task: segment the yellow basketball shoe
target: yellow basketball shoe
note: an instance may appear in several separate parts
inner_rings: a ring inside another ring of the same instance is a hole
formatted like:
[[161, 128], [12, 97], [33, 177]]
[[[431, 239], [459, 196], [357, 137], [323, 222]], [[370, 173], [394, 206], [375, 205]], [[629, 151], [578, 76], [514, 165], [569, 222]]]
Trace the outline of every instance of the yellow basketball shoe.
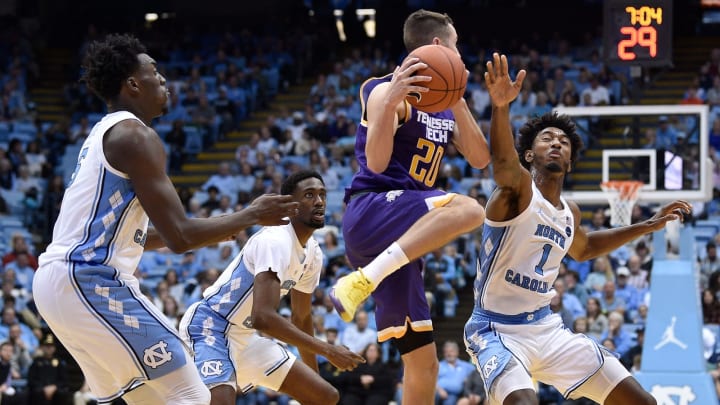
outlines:
[[368, 297], [374, 289], [370, 282], [364, 275], [360, 269], [357, 270], [339, 279], [329, 293], [331, 300], [338, 313], [345, 322], [350, 322], [353, 320], [355, 311]]

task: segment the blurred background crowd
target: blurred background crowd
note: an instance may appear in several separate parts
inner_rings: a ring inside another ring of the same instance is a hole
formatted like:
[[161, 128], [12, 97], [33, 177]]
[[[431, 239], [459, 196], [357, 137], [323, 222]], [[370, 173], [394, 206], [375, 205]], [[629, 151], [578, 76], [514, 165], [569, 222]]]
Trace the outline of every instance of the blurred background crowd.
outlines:
[[[195, 17], [187, 17], [190, 2], [154, 1], [142, 10], [159, 12], [153, 18], [131, 9], [135, 2], [98, 8], [87, 2], [22, 2], [0, 10], [0, 79], [0, 277], [3, 302], [0, 319], [0, 391], [3, 403], [86, 404], [94, 401], [72, 359], [58, 345], [35, 310], [32, 297], [32, 280], [38, 256], [50, 239], [66, 183], [74, 170], [80, 145], [106, 110], [79, 79], [81, 58], [88, 43], [114, 31], [134, 32], [148, 47], [172, 93], [168, 113], [152, 124], [166, 144], [168, 170], [190, 217], [218, 216], [242, 208], [261, 193], [277, 192], [285, 176], [305, 167], [322, 173], [328, 191], [327, 226], [315, 234], [325, 253], [324, 274], [313, 299], [315, 335], [364, 354], [368, 362], [352, 372], [340, 373], [321, 358], [321, 374], [340, 389], [344, 404], [386, 404], [402, 396], [400, 358], [392, 343], [377, 344], [372, 299], [348, 325], [338, 317], [325, 291], [335, 279], [351, 270], [345, 259], [341, 228], [344, 190], [358, 167], [354, 155], [354, 133], [360, 118], [359, 87], [367, 77], [389, 74], [402, 59], [401, 23], [408, 12], [421, 7], [450, 13], [460, 34], [459, 47], [470, 76], [465, 97], [486, 135], [489, 131], [489, 97], [482, 78], [487, 55], [496, 50], [510, 55], [511, 69], [530, 72], [520, 96], [511, 106], [512, 123], [518, 128], [527, 118], [563, 106], [625, 105], [635, 103], [668, 69], [646, 69], [639, 78], [623, 67], [609, 66], [601, 58], [600, 1], [582, 0], [576, 23], [557, 19], [557, 12], [572, 5], [564, 0], [542, 10], [523, 1], [463, 0], [446, 1], [410, 0], [388, 6], [363, 1], [378, 10], [370, 37], [367, 20], [356, 17], [353, 2], [270, 1], [278, 12], [271, 15], [253, 7], [227, 6], [211, 0]], [[553, 310], [559, 312], [568, 328], [586, 334], [620, 355], [629, 370], [638, 370], [648, 307], [652, 240], [641, 239], [605, 256], [583, 264], [567, 259], [556, 282]], [[437, 402], [450, 405], [483, 403], [485, 396], [479, 376], [462, 349], [461, 328], [470, 311], [480, 231], [462, 237], [425, 257], [425, 288], [432, 307], [441, 362]], [[181, 254], [163, 250], [145, 253], [136, 272], [145, 293], [176, 326], [186, 307], [197, 301], [257, 229], [252, 227], [232, 241]], [[696, 214], [711, 230], [698, 236], [697, 262], [704, 319], [707, 367], [715, 368], [720, 306], [720, 260], [716, 251], [720, 238], [720, 197], [706, 203], [695, 202]], [[710, 159], [717, 162], [720, 143], [720, 48], [708, 47], [684, 77], [679, 90], [661, 103], [710, 105]], [[494, 189], [492, 168], [473, 170], [453, 147], [448, 147], [437, 187], [473, 196], [483, 205]], [[640, 147], [675, 150], [686, 159], [697, 158], [698, 126], [681, 119], [663, 116], [639, 137]], [[607, 206], [583, 206], [585, 225], [590, 231], [609, 227]], [[238, 399], [238, 404], [286, 404], [291, 399], [262, 388]], [[593, 122], [580, 122], [587, 147], [602, 144], [603, 126]], [[539, 384], [541, 403], [568, 403], [554, 389]], [[632, 221], [648, 218], [653, 206], [636, 205]], [[345, 10], [342, 42], [333, 9]], [[720, 196], [720, 169], [714, 165], [715, 197]], [[61, 7], [72, 16], [64, 19], [50, 17]], [[215, 8], [228, 7], [226, 18], [217, 17]], [[286, 302], [279, 313], [290, 316]], [[502, 22], [479, 24], [493, 18]]]

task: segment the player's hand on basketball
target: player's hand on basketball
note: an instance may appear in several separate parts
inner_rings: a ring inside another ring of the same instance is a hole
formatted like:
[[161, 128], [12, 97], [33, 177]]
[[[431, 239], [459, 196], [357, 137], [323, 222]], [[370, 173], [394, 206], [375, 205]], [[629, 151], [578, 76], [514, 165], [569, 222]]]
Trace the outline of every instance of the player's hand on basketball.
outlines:
[[289, 223], [288, 218], [296, 216], [299, 211], [299, 203], [293, 201], [290, 195], [265, 194], [257, 198], [245, 209], [250, 210], [256, 219], [255, 224], [266, 226], [281, 225]]
[[404, 60], [401, 65], [397, 67], [393, 73], [393, 77], [390, 83], [390, 88], [387, 94], [387, 100], [389, 105], [393, 106], [398, 104], [404, 100], [409, 93], [425, 93], [429, 89], [423, 84], [432, 80], [432, 76], [414, 75], [418, 70], [426, 68], [427, 64], [420, 62], [420, 59], [416, 57], [411, 57]]
[[518, 95], [522, 87], [526, 74], [526, 70], [520, 70], [517, 75], [514, 82], [509, 75], [508, 63], [506, 55], [500, 55], [497, 53], [493, 53], [493, 59], [486, 64], [487, 70], [484, 75], [486, 84], [493, 106], [499, 107], [509, 105]]
[[648, 220], [654, 231], [664, 228], [667, 222], [675, 220], [683, 220], [684, 216], [690, 214], [692, 211], [691, 205], [686, 201], [680, 200], [676, 200], [661, 207], [655, 215]]
[[365, 359], [360, 355], [343, 346], [338, 346], [330, 345], [326, 358], [337, 368], [342, 371], [347, 371], [355, 369], [360, 363], [365, 363]]

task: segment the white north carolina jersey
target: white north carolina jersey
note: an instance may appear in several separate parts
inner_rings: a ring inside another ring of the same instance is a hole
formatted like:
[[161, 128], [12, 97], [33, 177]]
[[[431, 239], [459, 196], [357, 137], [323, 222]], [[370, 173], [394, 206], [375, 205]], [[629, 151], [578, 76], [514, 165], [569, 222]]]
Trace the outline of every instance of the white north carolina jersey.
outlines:
[[143, 252], [148, 222], [148, 218], [136, 195], [128, 175], [110, 166], [103, 151], [103, 139], [106, 132], [120, 121], [132, 119], [143, 122], [133, 114], [125, 110], [108, 114], [94, 126], [81, 148], [76, 167], [65, 193], [58, 218], [54, 228], [53, 239], [46, 251], [39, 257], [40, 265], [54, 261], [68, 261], [102, 265], [132, 274], [135, 270]]
[[317, 242], [313, 237], [309, 238], [305, 248], [301, 245], [291, 224], [279, 226], [264, 227], [250, 238], [240, 253], [228, 266], [214, 284], [205, 291], [202, 305], [206, 305], [227, 321], [249, 332], [254, 332], [250, 320], [253, 303], [253, 293], [254, 279], [257, 274], [267, 271], [275, 272], [281, 284], [280, 297], [284, 296], [292, 289], [305, 293], [312, 294], [319, 282], [322, 268], [322, 252]]
[[560, 198], [564, 208], [559, 210], [546, 200], [533, 182], [532, 187], [533, 196], [529, 206], [519, 215], [511, 220], [499, 222], [486, 219], [483, 231], [479, 267], [474, 285], [475, 306], [484, 310], [506, 315], [513, 315], [534, 311], [548, 305], [555, 294], [552, 286], [558, 274], [559, 265], [573, 242], [574, 220], [572, 212], [565, 199]]

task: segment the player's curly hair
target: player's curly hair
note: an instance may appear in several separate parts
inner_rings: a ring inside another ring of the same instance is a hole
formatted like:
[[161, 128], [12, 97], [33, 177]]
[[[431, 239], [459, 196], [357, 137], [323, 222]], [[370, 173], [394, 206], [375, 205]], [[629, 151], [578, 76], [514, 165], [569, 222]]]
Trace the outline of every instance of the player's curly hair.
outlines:
[[580, 137], [577, 133], [577, 128], [575, 124], [569, 116], [552, 111], [533, 118], [526, 122], [519, 130], [520, 135], [517, 148], [521, 163], [528, 171], [532, 165], [524, 157], [525, 152], [532, 149], [533, 141], [539, 133], [546, 128], [552, 127], [560, 129], [570, 138], [571, 148], [571, 160], [573, 164], [575, 163], [579, 152], [583, 147], [583, 143]]
[[311, 178], [316, 178], [320, 180], [323, 185], [325, 184], [323, 179], [321, 175], [316, 171], [312, 170], [301, 170], [291, 175], [285, 180], [281, 186], [281, 195], [288, 195], [292, 194], [295, 190], [298, 183], [306, 179]]
[[414, 12], [408, 16], [404, 23], [403, 30], [403, 40], [407, 51], [410, 52], [421, 46], [430, 44], [435, 37], [446, 39], [450, 36], [450, 26], [454, 21], [446, 14], [421, 9]]
[[147, 52], [145, 46], [134, 36], [126, 34], [110, 34], [102, 41], [94, 41], [89, 46], [82, 65], [83, 69], [81, 80], [87, 83], [88, 87], [105, 102], [113, 100], [119, 95], [123, 81], [139, 68], [138, 54]]

